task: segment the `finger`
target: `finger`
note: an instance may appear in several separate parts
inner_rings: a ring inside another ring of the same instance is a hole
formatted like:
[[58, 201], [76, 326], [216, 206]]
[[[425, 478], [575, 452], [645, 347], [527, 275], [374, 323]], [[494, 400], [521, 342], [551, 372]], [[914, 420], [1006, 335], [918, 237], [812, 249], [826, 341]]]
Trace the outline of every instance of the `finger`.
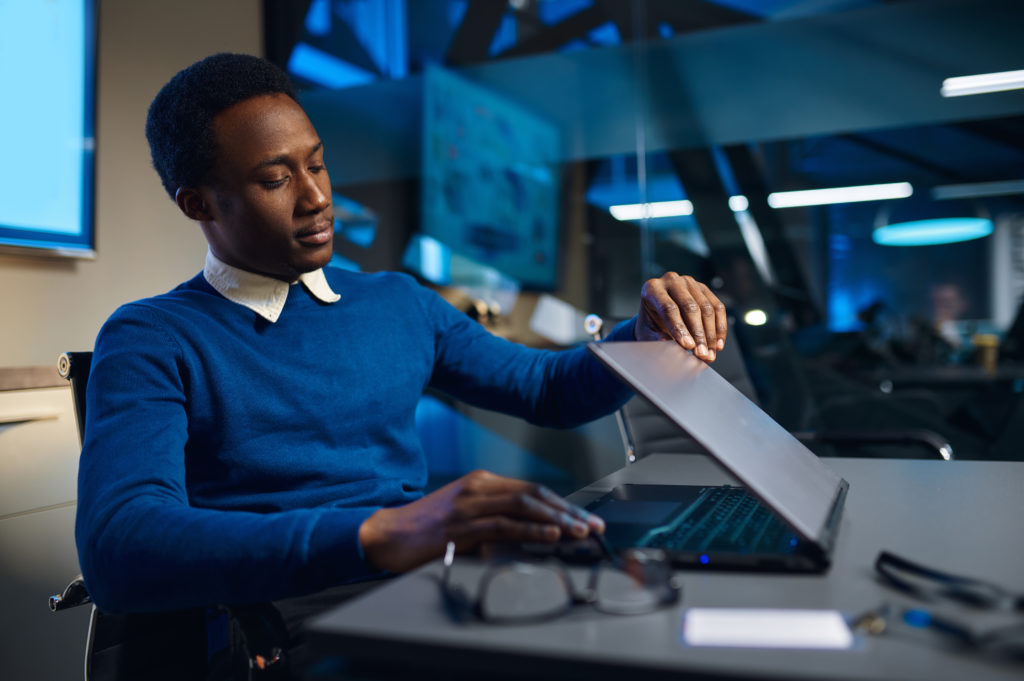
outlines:
[[599, 518], [555, 493], [546, 486], [513, 478], [504, 477], [484, 470], [478, 470], [464, 476], [464, 490], [474, 495], [517, 494], [525, 494], [534, 497], [540, 501], [562, 511], [568, 512], [575, 518], [585, 522], [599, 524], [603, 529], [603, 522]]
[[562, 536], [559, 526], [519, 520], [502, 516], [486, 516], [450, 528], [448, 535], [460, 549], [474, 547], [487, 542], [543, 542], [548, 543], [556, 541]]
[[728, 331], [727, 311], [725, 306], [711, 290], [706, 285], [701, 284], [705, 295], [711, 303], [715, 311], [715, 324], [717, 339], [716, 348], [721, 351], [724, 347]]
[[681, 276], [670, 286], [670, 292], [683, 310], [687, 326], [696, 343], [696, 348], [693, 352], [702, 359], [710, 360], [714, 358], [715, 339], [714, 330], [707, 322], [708, 312], [710, 308], [707, 300], [700, 289], [700, 284], [688, 276]]
[[605, 523], [603, 519], [596, 515], [556, 494], [545, 486], [539, 486], [538, 491], [541, 498], [548, 503], [566, 511], [576, 518], [587, 524], [592, 530], [603, 533], [605, 529]]
[[714, 305], [707, 296], [709, 292], [706, 286], [690, 277], [685, 277], [686, 281], [696, 300], [701, 311], [702, 323], [706, 337], [708, 351], [706, 359], [713, 362], [716, 358], [718, 343], [717, 328]]
[[504, 516], [555, 525], [563, 532], [579, 538], [585, 537], [589, 532], [590, 528], [588, 524], [571, 513], [569, 509], [561, 508], [546, 503], [530, 493], [495, 495], [463, 500], [458, 503], [457, 517], [461, 519], [470, 519], [489, 516]]
[[650, 325], [664, 337], [671, 338], [687, 349], [695, 349], [699, 343], [691, 335], [688, 325], [684, 320], [685, 312], [667, 290], [664, 278], [650, 280], [645, 284], [642, 295], [641, 312], [645, 314]]
[[702, 359], [708, 359], [708, 346], [701, 305], [704, 296], [695, 296], [695, 287], [691, 287], [687, 280], [693, 281], [690, 277], [680, 277], [676, 276], [671, 281], [666, 292], [680, 311], [682, 321], [694, 342], [693, 353]]

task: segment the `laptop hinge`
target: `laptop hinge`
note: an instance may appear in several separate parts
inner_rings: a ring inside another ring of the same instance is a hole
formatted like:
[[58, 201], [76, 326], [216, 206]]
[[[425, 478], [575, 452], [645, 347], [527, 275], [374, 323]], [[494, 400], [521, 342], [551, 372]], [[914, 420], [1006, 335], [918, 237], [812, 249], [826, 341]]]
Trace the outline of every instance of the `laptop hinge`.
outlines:
[[822, 557], [827, 560], [832, 551], [838, 531], [839, 524], [845, 503], [845, 499], [849, 488], [849, 483], [844, 479], [840, 479], [839, 488], [830, 510], [829, 515], [824, 525], [821, 540], [816, 548], [820, 548], [823, 555]]

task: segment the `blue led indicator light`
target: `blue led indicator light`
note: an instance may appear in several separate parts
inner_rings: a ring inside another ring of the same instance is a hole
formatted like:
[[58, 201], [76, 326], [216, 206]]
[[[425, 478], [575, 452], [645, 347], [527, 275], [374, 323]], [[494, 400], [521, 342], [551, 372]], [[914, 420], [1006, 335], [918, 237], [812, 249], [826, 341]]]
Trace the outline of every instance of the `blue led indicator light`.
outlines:
[[707, 565], [709, 562], [709, 556], [705, 554], [701, 554], [699, 558], [699, 562], [703, 565]]
[[906, 624], [913, 627], [922, 628], [926, 628], [931, 624], [932, 618], [931, 614], [926, 611], [914, 609], [905, 611], [903, 618]]

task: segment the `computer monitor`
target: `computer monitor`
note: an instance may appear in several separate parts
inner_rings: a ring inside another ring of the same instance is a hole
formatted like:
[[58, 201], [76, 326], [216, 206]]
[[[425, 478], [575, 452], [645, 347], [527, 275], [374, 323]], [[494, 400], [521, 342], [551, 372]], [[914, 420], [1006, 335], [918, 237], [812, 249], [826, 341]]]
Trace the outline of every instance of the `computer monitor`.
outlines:
[[4, 152], [4, 163], [0, 165], [0, 250], [7, 252], [90, 257], [94, 248], [94, 122], [96, 11], [94, 0], [20, 0], [0, 3], [0, 90], [5, 96], [0, 112], [0, 147]]

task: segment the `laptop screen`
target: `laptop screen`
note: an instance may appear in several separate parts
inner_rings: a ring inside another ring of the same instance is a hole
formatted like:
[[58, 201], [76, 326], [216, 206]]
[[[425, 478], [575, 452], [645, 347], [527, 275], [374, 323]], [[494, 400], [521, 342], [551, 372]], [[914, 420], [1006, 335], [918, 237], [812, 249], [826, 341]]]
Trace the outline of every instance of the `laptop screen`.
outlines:
[[820, 540], [829, 521], [833, 505], [840, 491], [842, 479], [787, 431], [710, 367], [673, 341], [613, 342], [589, 343], [589, 349], [623, 379], [704, 447], [754, 494], [774, 510], [800, 534], [809, 539]]

